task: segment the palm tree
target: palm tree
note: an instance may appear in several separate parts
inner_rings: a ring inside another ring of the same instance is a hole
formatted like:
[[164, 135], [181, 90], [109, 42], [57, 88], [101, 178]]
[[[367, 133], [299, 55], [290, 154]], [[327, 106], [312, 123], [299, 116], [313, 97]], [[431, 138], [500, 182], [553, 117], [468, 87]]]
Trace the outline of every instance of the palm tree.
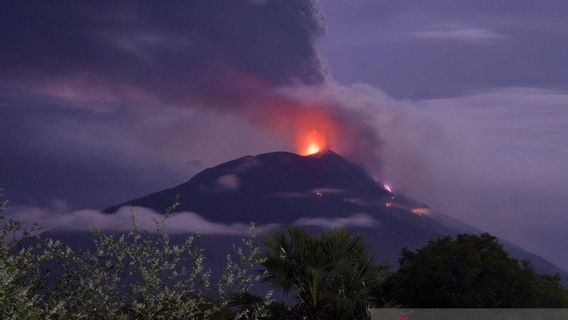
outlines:
[[368, 317], [367, 311], [369, 291], [378, 286], [386, 276], [387, 267], [376, 262], [367, 245], [361, 236], [354, 236], [344, 230], [336, 230], [327, 232], [320, 235], [312, 235], [300, 228], [291, 228], [286, 231], [282, 230], [270, 232], [265, 238], [266, 254], [263, 264], [268, 274], [265, 280], [283, 291], [287, 295], [292, 293], [298, 301], [295, 309], [298, 314], [307, 316], [311, 319], [363, 319]]

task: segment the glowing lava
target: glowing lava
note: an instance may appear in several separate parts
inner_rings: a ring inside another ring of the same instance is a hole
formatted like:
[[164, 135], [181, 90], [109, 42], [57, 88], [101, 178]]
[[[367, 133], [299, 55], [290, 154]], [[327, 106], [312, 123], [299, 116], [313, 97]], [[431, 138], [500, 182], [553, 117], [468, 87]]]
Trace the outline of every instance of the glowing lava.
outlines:
[[307, 148], [305, 153], [308, 155], [311, 155], [319, 152], [320, 151], [320, 147], [316, 144], [314, 143], [310, 143]]
[[325, 149], [327, 145], [326, 140], [323, 135], [321, 135], [318, 131], [314, 130], [310, 130], [309, 132], [302, 137], [298, 143], [298, 149], [301, 154], [305, 156], [312, 155], [320, 152]]

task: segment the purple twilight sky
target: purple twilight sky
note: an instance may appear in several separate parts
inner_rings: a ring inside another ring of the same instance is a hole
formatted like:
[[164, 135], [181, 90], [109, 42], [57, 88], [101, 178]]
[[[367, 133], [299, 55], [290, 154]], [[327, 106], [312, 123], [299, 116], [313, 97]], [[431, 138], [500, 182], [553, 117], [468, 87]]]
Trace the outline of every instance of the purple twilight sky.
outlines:
[[568, 242], [568, 169], [568, 3], [564, 1], [474, 1], [442, 0], [438, 1], [324, 0], [313, 3], [309, 0], [127, 1], [97, 1], [92, 3], [31, 1], [0, 3], [0, 183], [13, 206], [33, 208], [34, 212], [72, 211], [85, 208], [97, 209], [184, 182], [201, 169], [241, 156], [279, 150], [294, 150], [292, 139], [274, 127], [282, 115], [295, 120], [294, 114], [305, 110], [304, 105], [323, 101], [350, 138], [337, 148], [398, 189], [450, 215], [513, 242], [568, 269], [568, 255], [562, 245]]

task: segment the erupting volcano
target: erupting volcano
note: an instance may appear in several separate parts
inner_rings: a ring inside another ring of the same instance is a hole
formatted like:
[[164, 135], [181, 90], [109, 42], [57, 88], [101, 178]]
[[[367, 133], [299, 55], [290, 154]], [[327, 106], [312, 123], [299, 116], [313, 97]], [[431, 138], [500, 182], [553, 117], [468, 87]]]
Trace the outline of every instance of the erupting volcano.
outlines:
[[294, 139], [293, 141], [294, 147], [297, 153], [303, 156], [307, 156], [322, 152], [337, 147], [338, 138], [341, 137], [341, 140], [348, 140], [344, 135], [344, 129], [340, 123], [324, 107], [312, 106], [308, 109], [294, 114], [290, 119], [289, 127], [291, 128]]
[[[110, 214], [117, 212], [121, 207], [138, 207], [149, 208], [158, 212], [166, 212], [173, 202], [179, 201], [176, 212], [195, 213], [214, 224], [244, 224], [253, 221], [260, 227], [272, 226], [295, 225], [315, 230], [339, 228], [348, 228], [364, 236], [373, 250], [381, 254], [380, 258], [396, 266], [402, 248], [421, 248], [431, 240], [444, 235], [454, 235], [460, 233], [480, 233], [481, 231], [449, 217], [375, 179], [363, 168], [330, 150], [331, 145], [327, 135], [319, 134], [327, 131], [319, 131], [309, 128], [298, 147], [302, 154], [283, 152], [272, 152], [254, 156], [248, 155], [204, 170], [186, 182], [176, 186], [110, 207], [104, 211]], [[568, 279], [568, 274], [543, 259], [505, 242], [507, 248], [517, 258], [531, 260], [538, 270], [552, 274], [559, 273]], [[208, 239], [215, 252], [219, 252], [218, 261], [225, 259], [224, 251], [215, 246], [223, 242], [211, 235]], [[304, 156], [316, 152], [318, 156]]]

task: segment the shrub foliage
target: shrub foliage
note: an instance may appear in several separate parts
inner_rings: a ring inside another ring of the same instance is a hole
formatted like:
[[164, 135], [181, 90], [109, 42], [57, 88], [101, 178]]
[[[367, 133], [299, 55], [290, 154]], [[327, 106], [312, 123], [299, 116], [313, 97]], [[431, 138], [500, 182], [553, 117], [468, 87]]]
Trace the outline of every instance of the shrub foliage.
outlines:
[[568, 308], [568, 290], [561, 285], [559, 276], [537, 274], [528, 261], [519, 261], [509, 256], [497, 239], [489, 234], [474, 235], [462, 234], [455, 238], [445, 237], [432, 241], [425, 247], [416, 251], [403, 250], [400, 262], [400, 269], [387, 280], [383, 292], [378, 294], [385, 303], [415, 308]]
[[41, 237], [38, 225], [24, 230], [22, 222], [5, 218], [6, 201], [0, 206], [0, 319], [7, 319], [263, 319], [268, 317], [268, 309], [272, 302], [269, 294], [245, 305], [232, 304], [234, 298], [249, 293], [262, 275], [253, 269], [260, 261], [260, 249], [255, 246], [255, 228], [252, 224], [250, 236], [234, 247], [234, 253], [227, 255], [227, 262], [219, 283], [211, 284], [211, 270], [207, 265], [203, 250], [196, 246], [195, 242], [199, 235], [188, 236], [182, 243], [174, 242], [164, 230], [164, 222], [176, 206], [170, 208], [162, 220], [156, 220], [153, 232], [139, 229], [134, 214], [132, 228], [128, 233], [116, 234], [93, 231], [93, 247], [74, 250], [57, 241]]

